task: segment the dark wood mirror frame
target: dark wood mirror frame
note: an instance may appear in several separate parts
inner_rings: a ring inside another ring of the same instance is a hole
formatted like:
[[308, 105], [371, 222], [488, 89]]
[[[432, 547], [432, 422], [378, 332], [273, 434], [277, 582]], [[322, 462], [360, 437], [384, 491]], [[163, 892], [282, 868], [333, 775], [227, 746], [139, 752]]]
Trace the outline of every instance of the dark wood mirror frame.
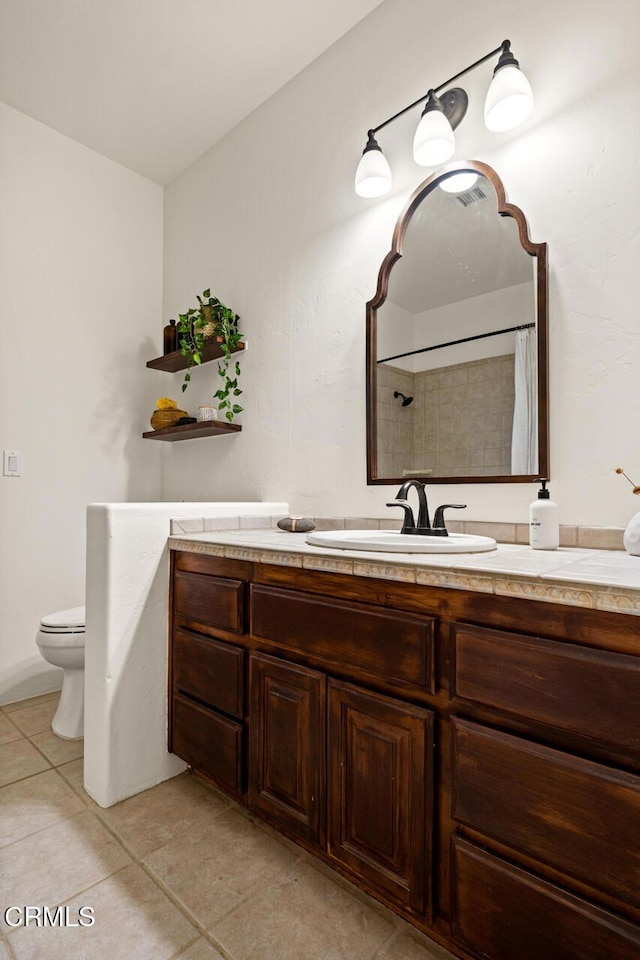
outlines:
[[533, 243], [529, 237], [527, 222], [521, 209], [507, 202], [503, 184], [496, 172], [488, 165], [479, 161], [460, 161], [445, 166], [420, 184], [408, 201], [399, 217], [394, 230], [391, 249], [383, 261], [379, 270], [376, 294], [366, 305], [366, 365], [367, 447], [367, 485], [403, 483], [408, 477], [377, 477], [376, 357], [377, 313], [387, 297], [390, 272], [396, 262], [402, 257], [403, 243], [407, 228], [415, 211], [422, 202], [438, 185], [441, 180], [455, 172], [477, 172], [489, 180], [497, 194], [498, 215], [515, 219], [522, 249], [536, 260], [537, 316], [538, 446], [538, 472], [530, 475], [464, 476], [418, 477], [412, 473], [412, 478], [428, 483], [506, 483], [530, 482], [540, 477], [549, 477], [548, 400], [548, 348], [547, 243]]

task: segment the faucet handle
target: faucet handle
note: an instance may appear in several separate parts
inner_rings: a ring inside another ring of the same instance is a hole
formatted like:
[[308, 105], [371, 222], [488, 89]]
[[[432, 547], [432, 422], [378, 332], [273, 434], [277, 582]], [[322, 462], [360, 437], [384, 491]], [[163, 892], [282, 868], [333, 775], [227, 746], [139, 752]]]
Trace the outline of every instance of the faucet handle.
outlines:
[[436, 508], [433, 525], [434, 529], [446, 529], [444, 519], [444, 510], [449, 508], [460, 509], [466, 508], [467, 504], [444, 504]]
[[404, 510], [404, 519], [401, 532], [404, 533], [411, 529], [415, 529], [415, 522], [412, 508], [411, 507], [407, 500], [398, 499], [387, 503], [386, 506], [391, 507], [399, 506]]

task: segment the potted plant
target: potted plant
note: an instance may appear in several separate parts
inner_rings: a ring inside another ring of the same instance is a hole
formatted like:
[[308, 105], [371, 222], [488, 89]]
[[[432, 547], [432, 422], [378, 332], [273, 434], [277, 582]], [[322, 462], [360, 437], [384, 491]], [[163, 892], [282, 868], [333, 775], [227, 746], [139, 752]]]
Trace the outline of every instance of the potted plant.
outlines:
[[178, 332], [180, 353], [187, 358], [188, 365], [182, 390], [186, 390], [191, 379], [191, 366], [202, 364], [202, 355], [205, 341], [214, 336], [220, 344], [223, 354], [218, 364], [218, 373], [224, 382], [213, 396], [219, 401], [217, 409], [225, 411], [225, 418], [232, 423], [235, 414], [241, 413], [244, 408], [234, 401], [243, 392], [238, 386], [238, 378], [240, 374], [240, 364], [238, 360], [232, 361], [232, 353], [237, 349], [243, 338], [238, 328], [239, 316], [226, 306], [207, 289], [202, 294], [197, 296], [199, 306], [188, 310], [185, 314], [179, 315]]

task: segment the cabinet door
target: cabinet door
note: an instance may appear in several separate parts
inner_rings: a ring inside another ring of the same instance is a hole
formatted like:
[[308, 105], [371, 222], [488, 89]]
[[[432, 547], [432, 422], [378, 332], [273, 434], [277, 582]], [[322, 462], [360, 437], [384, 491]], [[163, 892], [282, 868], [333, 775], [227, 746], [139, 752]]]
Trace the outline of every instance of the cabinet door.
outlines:
[[328, 805], [329, 850], [331, 857], [346, 866], [358, 877], [396, 902], [421, 915], [430, 915], [431, 871], [433, 736], [433, 712], [374, 694], [335, 680], [329, 680]]
[[324, 674], [265, 655], [256, 653], [250, 658], [250, 734], [249, 803], [295, 834], [319, 846], [325, 845], [326, 795], [326, 679]]

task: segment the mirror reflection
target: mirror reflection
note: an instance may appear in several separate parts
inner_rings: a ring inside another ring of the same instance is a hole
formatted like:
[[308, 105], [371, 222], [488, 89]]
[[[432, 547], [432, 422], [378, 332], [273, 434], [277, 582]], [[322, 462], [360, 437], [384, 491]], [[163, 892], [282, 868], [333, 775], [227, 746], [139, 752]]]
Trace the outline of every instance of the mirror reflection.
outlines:
[[540, 475], [539, 439], [538, 300], [537, 257], [521, 245], [517, 219], [499, 214], [500, 200], [489, 177], [479, 173], [451, 191], [455, 176], [438, 182], [410, 215], [402, 241], [402, 255], [389, 270], [386, 297], [375, 312], [374, 341], [370, 346], [371, 405], [374, 409], [375, 468], [371, 479], [381, 482], [415, 477], [425, 479], [507, 479]]

